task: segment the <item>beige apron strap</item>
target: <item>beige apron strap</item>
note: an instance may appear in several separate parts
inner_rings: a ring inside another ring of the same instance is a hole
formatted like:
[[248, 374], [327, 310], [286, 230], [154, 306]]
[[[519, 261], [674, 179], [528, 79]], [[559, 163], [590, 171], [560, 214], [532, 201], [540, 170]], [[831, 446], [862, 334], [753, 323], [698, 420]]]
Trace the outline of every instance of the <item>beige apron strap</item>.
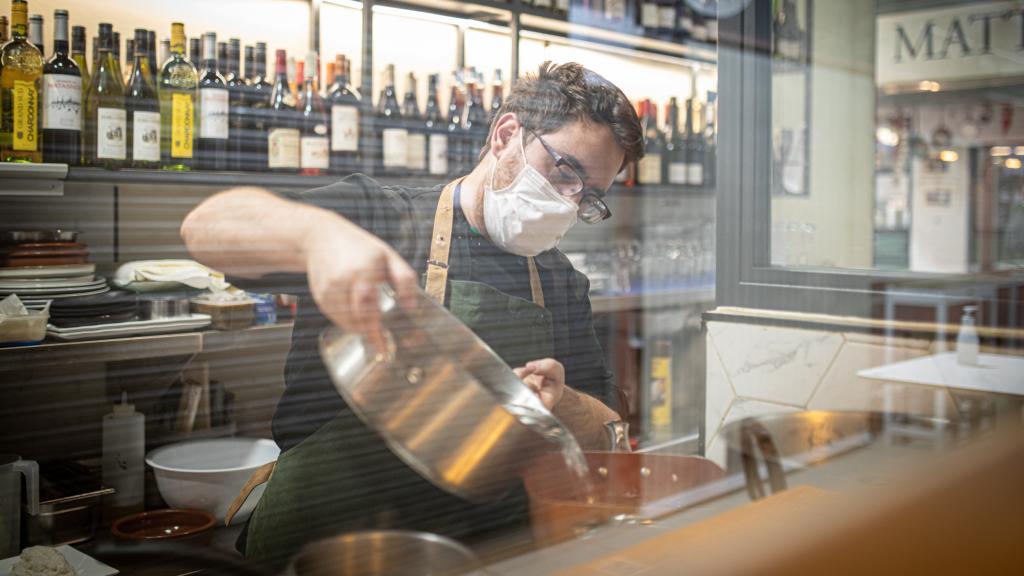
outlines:
[[533, 257], [528, 257], [528, 264], [530, 279], [530, 283], [533, 302], [544, 309], [545, 303], [542, 286], [540, 280], [537, 266]]
[[425, 290], [430, 297], [443, 306], [447, 284], [450, 243], [454, 220], [453, 199], [454, 190], [459, 181], [454, 181], [445, 186], [440, 197], [435, 213], [430, 252], [427, 264], [427, 274]]
[[[461, 180], [457, 180], [446, 185], [441, 194], [435, 214], [430, 251], [427, 266], [425, 291], [430, 297], [443, 306], [447, 287], [448, 267], [452, 232], [454, 223], [454, 190]], [[543, 291], [534, 257], [528, 257], [528, 263], [531, 291], [533, 302], [541, 307], [545, 307]]]
[[245, 503], [253, 490], [258, 486], [269, 481], [276, 466], [277, 461], [275, 461], [265, 464], [256, 469], [231, 504], [226, 514], [225, 521], [225, 525], [230, 525], [233, 518]]

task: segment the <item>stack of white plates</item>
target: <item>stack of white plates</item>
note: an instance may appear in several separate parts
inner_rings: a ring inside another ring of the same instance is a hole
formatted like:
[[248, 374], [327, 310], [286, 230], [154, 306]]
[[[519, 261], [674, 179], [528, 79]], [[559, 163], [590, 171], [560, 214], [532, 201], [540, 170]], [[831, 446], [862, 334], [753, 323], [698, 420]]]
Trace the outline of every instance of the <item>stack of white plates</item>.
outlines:
[[47, 335], [55, 339], [68, 341], [168, 333], [190, 331], [205, 327], [212, 323], [209, 315], [195, 313], [188, 316], [150, 320], [137, 320], [97, 325], [93, 325], [63, 328], [57, 327], [51, 324], [47, 326]]
[[95, 264], [78, 264], [74, 265], [4, 268], [0, 268], [0, 299], [14, 293], [27, 305], [39, 304], [49, 300], [102, 294], [110, 290], [105, 278], [94, 276]]

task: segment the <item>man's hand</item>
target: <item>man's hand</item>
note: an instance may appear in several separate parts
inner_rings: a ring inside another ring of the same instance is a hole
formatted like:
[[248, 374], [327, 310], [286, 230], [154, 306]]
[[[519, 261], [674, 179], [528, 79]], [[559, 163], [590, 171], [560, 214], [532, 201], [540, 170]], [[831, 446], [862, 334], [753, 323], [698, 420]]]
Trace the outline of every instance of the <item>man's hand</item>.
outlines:
[[528, 387], [537, 394], [545, 407], [551, 411], [561, 399], [565, 390], [565, 371], [563, 365], [554, 359], [548, 358], [529, 362], [524, 367], [514, 368], [515, 374], [524, 381]]
[[396, 251], [374, 235], [349, 222], [338, 219], [325, 227], [310, 231], [304, 243], [307, 276], [311, 293], [321, 312], [334, 323], [346, 330], [362, 334], [380, 351], [386, 347], [381, 327], [378, 285], [388, 283], [395, 289], [400, 305], [409, 309], [415, 305], [415, 294], [418, 284], [415, 272]]

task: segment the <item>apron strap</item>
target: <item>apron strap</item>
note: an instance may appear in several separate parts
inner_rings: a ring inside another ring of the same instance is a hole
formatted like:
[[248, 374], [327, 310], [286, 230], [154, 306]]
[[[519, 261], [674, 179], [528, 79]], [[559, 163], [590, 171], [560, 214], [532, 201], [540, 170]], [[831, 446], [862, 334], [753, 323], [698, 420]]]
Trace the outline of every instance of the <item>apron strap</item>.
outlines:
[[[435, 213], [429, 257], [427, 263], [425, 292], [443, 307], [447, 287], [448, 267], [454, 219], [454, 192], [456, 187], [460, 185], [462, 180], [460, 179], [447, 184], [441, 194]], [[528, 257], [528, 265], [532, 299], [535, 304], [544, 307], [544, 297], [537, 267], [533, 257]]]

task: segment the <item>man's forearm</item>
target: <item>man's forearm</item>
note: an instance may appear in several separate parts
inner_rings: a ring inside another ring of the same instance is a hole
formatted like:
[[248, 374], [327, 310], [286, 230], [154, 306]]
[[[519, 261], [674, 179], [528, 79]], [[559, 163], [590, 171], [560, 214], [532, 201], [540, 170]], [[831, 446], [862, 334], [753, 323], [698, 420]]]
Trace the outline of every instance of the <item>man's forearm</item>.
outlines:
[[257, 278], [273, 272], [305, 272], [311, 235], [347, 223], [343, 218], [326, 210], [285, 199], [261, 188], [236, 188], [219, 193], [205, 200], [189, 213], [183, 221], [180, 232], [187, 248], [195, 259], [227, 274], [248, 278]]

